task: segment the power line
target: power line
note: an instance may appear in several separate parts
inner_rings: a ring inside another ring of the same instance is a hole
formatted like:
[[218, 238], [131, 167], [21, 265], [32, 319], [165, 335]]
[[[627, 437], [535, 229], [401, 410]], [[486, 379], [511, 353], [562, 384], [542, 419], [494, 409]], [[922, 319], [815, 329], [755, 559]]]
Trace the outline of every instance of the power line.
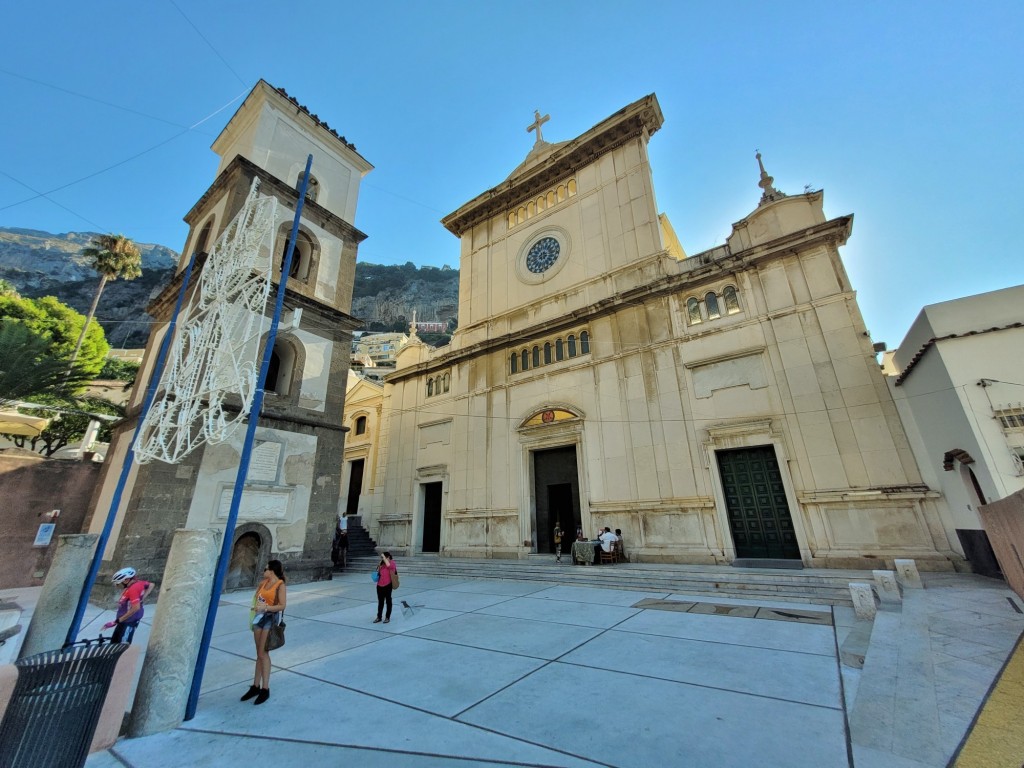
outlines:
[[42, 193], [23, 181], [0, 169], [0, 174], [35, 193], [35, 197], [30, 199], [35, 199], [39, 197], [45, 198], [46, 200], [88, 223], [99, 231], [106, 231], [105, 228], [88, 218], [47, 196], [47, 193]]
[[173, 126], [187, 129], [188, 126], [109, 101], [85, 94], [57, 85], [16, 73], [0, 67], [0, 73], [37, 85], [64, 93], [115, 109]]
[[234, 69], [206, 37], [202, 33], [196, 25], [189, 18], [173, 0], [169, 0], [170, 3], [179, 13], [221, 61], [244, 87], [248, 84], [243, 80]]
[[[39, 192], [32, 197], [28, 198], [0, 207], [0, 211], [4, 211], [42, 197], [65, 209], [71, 210], [47, 197], [54, 193], [68, 188], [117, 168], [158, 149], [191, 131], [225, 109], [240, 98], [246, 92], [244, 91], [202, 119], [167, 139], [120, 161], [54, 188], [44, 192]], [[1, 171], [10, 178], [27, 187], [28, 185]]]

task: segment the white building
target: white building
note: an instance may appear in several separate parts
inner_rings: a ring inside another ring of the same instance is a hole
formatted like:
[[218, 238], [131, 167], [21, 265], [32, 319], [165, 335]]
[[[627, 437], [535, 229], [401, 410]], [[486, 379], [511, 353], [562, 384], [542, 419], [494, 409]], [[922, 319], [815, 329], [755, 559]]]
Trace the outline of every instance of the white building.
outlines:
[[942, 490], [948, 504], [941, 506], [943, 525], [955, 550], [971, 561], [975, 572], [990, 573], [991, 556], [977, 511], [978, 505], [1001, 499], [1024, 487], [1024, 285], [923, 307], [898, 349], [886, 354], [884, 366], [926, 483]]
[[786, 196], [761, 167], [760, 202], [734, 228], [725, 245], [688, 257], [656, 201], [647, 145], [664, 121], [657, 99], [651, 94], [628, 105], [580, 136], [555, 144], [542, 139], [538, 114], [535, 145], [511, 175], [446, 216], [442, 223], [461, 240], [459, 326], [448, 346], [434, 350], [415, 338], [402, 350], [384, 384], [380, 442], [367, 524], [376, 541], [395, 552], [440, 552], [448, 556], [513, 558], [553, 551], [551, 529], [621, 528], [632, 558], [650, 562], [724, 563], [765, 558], [816, 566], [878, 568], [896, 558], [913, 557], [923, 569], [951, 569], [956, 559], [939, 516], [940, 494], [925, 484], [875, 355], [839, 252], [852, 231], [852, 215], [826, 218], [822, 191]]

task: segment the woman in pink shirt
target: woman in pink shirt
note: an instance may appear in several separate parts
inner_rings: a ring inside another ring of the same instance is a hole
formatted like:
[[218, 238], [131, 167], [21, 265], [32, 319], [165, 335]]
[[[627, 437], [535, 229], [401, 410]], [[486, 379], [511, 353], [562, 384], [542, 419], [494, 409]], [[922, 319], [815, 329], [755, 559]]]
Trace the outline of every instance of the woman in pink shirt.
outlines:
[[386, 614], [384, 614], [383, 623], [389, 623], [392, 611], [392, 594], [393, 588], [392, 575], [397, 573], [397, 568], [390, 552], [384, 551], [381, 556], [381, 561], [377, 567], [379, 577], [376, 583], [378, 605], [376, 617], [373, 623], [381, 623], [385, 605], [386, 603]]

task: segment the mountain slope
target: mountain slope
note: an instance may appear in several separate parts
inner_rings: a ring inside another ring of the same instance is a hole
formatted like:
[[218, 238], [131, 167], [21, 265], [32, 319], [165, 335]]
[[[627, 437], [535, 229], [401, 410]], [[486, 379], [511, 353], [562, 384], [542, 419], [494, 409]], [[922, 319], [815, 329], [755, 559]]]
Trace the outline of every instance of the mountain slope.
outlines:
[[[448, 268], [417, 267], [409, 261], [404, 265], [378, 265], [359, 262], [356, 267], [352, 314], [363, 321], [367, 330], [407, 330], [414, 311], [418, 321], [446, 323], [457, 315], [459, 272]], [[12, 283], [22, 295], [34, 298], [51, 294], [84, 314], [92, 301], [99, 279], [81, 252], [97, 234], [88, 232], [55, 234], [36, 230], [0, 227], [0, 278]], [[172, 278], [179, 256], [175, 251], [160, 245], [137, 243], [142, 254], [142, 276], [135, 281], [108, 281], [96, 315], [112, 347], [141, 347], [146, 343], [152, 318], [144, 312], [149, 302]]]

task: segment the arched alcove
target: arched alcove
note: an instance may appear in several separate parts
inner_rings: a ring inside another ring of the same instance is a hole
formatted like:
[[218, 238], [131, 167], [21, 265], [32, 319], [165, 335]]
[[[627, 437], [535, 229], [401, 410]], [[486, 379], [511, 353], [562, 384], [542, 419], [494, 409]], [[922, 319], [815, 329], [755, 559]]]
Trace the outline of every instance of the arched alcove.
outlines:
[[225, 590], [253, 589], [257, 584], [267, 561], [270, 557], [271, 535], [264, 525], [247, 523], [237, 527], [225, 581]]

